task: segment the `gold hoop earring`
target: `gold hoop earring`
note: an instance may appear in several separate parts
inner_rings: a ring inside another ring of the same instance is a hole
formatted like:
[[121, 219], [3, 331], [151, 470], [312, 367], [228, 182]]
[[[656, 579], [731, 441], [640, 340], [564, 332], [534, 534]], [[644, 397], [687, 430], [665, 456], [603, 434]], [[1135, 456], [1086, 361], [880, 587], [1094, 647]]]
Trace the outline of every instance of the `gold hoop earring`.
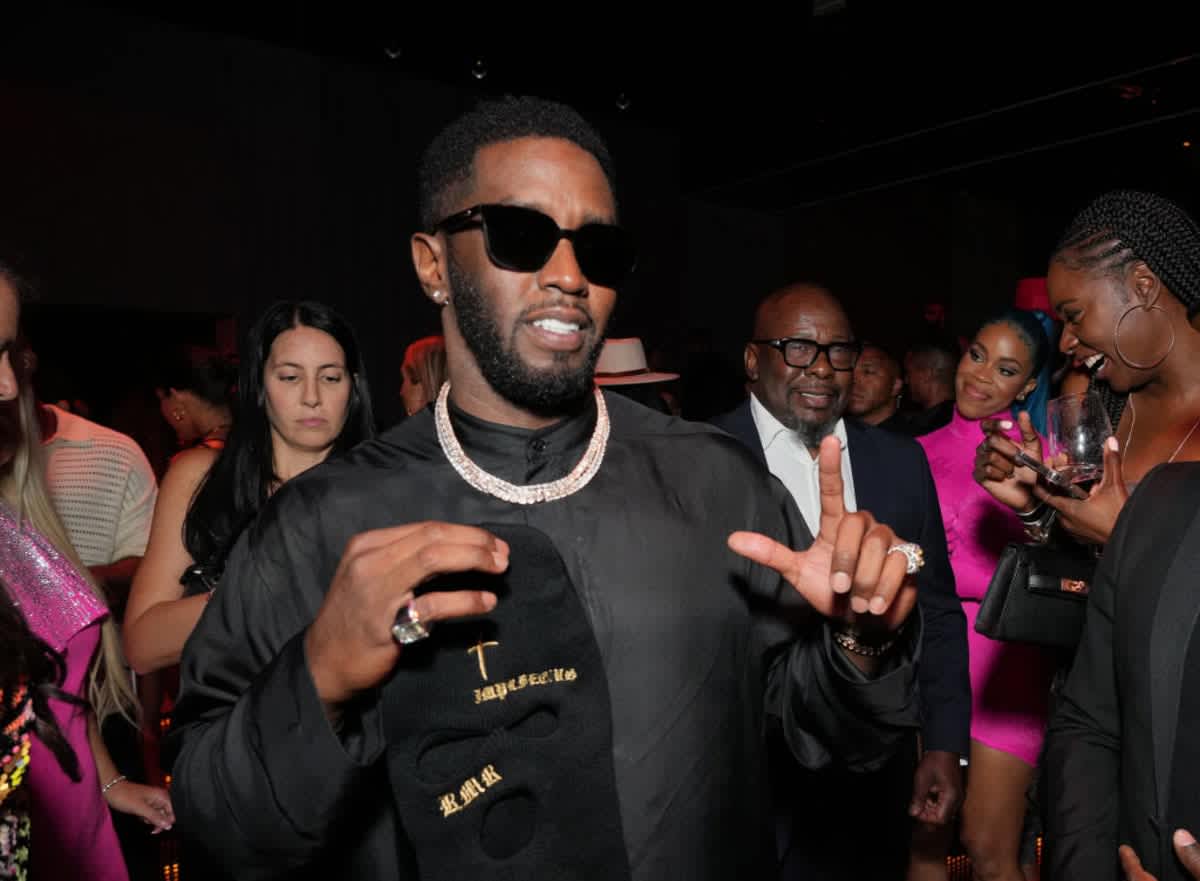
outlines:
[[1119, 318], [1115, 326], [1113, 335], [1114, 351], [1124, 364], [1132, 369], [1145, 370], [1153, 369], [1163, 363], [1173, 350], [1176, 340], [1176, 334], [1173, 326], [1167, 318], [1167, 327], [1170, 332], [1169, 341], [1165, 352], [1159, 357], [1148, 362], [1138, 362], [1128, 357], [1122, 350], [1120, 340], [1121, 331], [1125, 321], [1135, 311], [1139, 310], [1146, 314], [1156, 311], [1166, 315], [1165, 310], [1156, 305], [1143, 306], [1139, 304], [1134, 304], [1127, 308]]

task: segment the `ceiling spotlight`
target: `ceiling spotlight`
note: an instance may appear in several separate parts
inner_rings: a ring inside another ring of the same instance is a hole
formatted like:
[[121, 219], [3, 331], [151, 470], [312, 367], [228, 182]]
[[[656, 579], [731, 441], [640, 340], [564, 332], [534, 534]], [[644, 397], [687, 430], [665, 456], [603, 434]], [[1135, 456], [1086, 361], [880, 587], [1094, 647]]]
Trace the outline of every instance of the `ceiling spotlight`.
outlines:
[[1182, 147], [1186, 149], [1186, 148], [1190, 148], [1192, 146], [1192, 142], [1189, 140], [1185, 140], [1183, 141], [1182, 142]]
[[402, 48], [398, 47], [385, 47], [385, 54], [389, 60], [397, 60], [402, 54]]
[[471, 70], [472, 76], [477, 80], [482, 80], [487, 76], [488, 72], [487, 67], [483, 59], [479, 58], [475, 62]]
[[622, 111], [628, 110], [631, 105], [631, 101], [628, 95], [624, 92], [621, 92], [616, 96], [615, 103], [618, 109]]

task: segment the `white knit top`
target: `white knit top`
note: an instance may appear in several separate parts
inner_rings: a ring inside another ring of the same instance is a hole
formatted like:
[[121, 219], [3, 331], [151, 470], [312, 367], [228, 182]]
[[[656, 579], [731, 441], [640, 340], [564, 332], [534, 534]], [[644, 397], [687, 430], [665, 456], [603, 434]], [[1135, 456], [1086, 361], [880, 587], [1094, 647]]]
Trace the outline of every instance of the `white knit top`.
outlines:
[[56, 508], [83, 563], [87, 566], [107, 565], [128, 557], [142, 557], [147, 544], [157, 492], [157, 484], [151, 467], [140, 447], [132, 438], [51, 405], [57, 420], [56, 432], [46, 442], [49, 489]]

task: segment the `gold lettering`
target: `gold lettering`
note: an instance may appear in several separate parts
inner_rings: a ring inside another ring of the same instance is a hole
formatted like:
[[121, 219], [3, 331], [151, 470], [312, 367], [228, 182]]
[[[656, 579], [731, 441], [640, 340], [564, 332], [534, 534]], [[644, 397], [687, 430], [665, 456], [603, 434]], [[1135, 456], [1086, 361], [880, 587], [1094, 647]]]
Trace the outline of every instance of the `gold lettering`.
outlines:
[[470, 804], [474, 799], [483, 794], [484, 788], [473, 776], [463, 783], [460, 789], [459, 794], [464, 806]]
[[522, 674], [518, 677], [488, 685], [480, 689], [473, 689], [473, 697], [476, 704], [494, 700], [504, 700], [511, 694], [528, 687], [541, 686], [552, 684], [577, 681], [578, 674], [575, 668], [560, 668], [556, 667], [539, 673]]
[[486, 681], [488, 676], [485, 658], [485, 648], [497, 646], [500, 644], [495, 641], [483, 642], [482, 637], [478, 643], [467, 650], [467, 653], [477, 653], [478, 664], [481, 678]]
[[502, 781], [502, 777], [494, 768], [494, 766], [489, 764], [482, 770], [481, 774], [482, 780], [485, 786], [489, 787], [493, 786]]
[[458, 803], [454, 793], [448, 793], [443, 795], [439, 799], [439, 806], [441, 810], [443, 819], [463, 809]]

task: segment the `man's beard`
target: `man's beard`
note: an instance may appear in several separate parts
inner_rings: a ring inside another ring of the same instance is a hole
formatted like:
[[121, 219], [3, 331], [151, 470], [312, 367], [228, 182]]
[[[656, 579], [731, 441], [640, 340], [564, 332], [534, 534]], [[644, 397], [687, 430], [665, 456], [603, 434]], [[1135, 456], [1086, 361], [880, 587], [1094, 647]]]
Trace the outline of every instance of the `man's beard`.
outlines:
[[809, 423], [796, 419], [795, 430], [798, 437], [806, 448], [813, 449], [818, 447], [823, 439], [833, 433], [840, 416], [817, 423]]
[[505, 341], [486, 297], [468, 274], [460, 270], [455, 260], [448, 258], [448, 271], [458, 329], [487, 383], [508, 402], [540, 417], [560, 416], [578, 406], [593, 390], [595, 366], [602, 348], [603, 338], [597, 338], [581, 364], [573, 367], [568, 362], [574, 353], [555, 353], [556, 367], [545, 370], [533, 369], [521, 359], [516, 348], [516, 335], [519, 325], [515, 325], [509, 340]]

